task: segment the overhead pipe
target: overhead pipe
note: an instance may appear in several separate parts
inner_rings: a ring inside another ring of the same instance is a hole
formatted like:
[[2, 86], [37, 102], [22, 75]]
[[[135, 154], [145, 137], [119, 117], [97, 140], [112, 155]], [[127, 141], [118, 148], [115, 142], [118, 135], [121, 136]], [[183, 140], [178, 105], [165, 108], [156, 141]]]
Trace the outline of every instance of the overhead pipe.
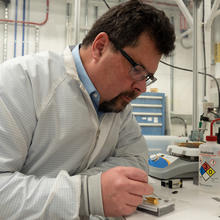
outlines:
[[220, 15], [220, 10], [217, 10], [213, 16], [213, 20], [218, 16]]
[[46, 3], [46, 16], [44, 21], [40, 22], [36, 22], [24, 21], [14, 20], [4, 19], [0, 19], [0, 22], [17, 23], [16, 24], [20, 23], [21, 24], [36, 25], [40, 26], [46, 24], [48, 20], [49, 14], [49, 0], [47, 0]]
[[218, 10], [217, 12], [220, 2], [220, 0], [215, 0], [211, 10], [210, 14], [205, 23], [205, 27], [208, 29], [210, 29], [214, 19], [219, 13]]
[[182, 0], [175, 0], [177, 4], [179, 7], [179, 8], [185, 17], [190, 27], [194, 26], [193, 25], [193, 19], [189, 11], [186, 6]]
[[[190, 28], [182, 33], [181, 34], [179, 38], [176, 39], [178, 40], [182, 43], [184, 37], [192, 32], [192, 27], [193, 21], [192, 17], [187, 8], [182, 0], [177, 0], [175, 1], [179, 4], [174, 4], [162, 2], [155, 1], [149, 0], [144, 0], [144, 2], [151, 4], [155, 4], [167, 6], [172, 7], [177, 7], [181, 12], [184, 16], [184, 21], [183, 27], [187, 26], [186, 25], [186, 20], [190, 25], [191, 23]], [[182, 28], [182, 23], [180, 19], [180, 25]], [[188, 49], [188, 47], [185, 47], [183, 44], [184, 48]], [[193, 46], [189, 46], [190, 49]]]

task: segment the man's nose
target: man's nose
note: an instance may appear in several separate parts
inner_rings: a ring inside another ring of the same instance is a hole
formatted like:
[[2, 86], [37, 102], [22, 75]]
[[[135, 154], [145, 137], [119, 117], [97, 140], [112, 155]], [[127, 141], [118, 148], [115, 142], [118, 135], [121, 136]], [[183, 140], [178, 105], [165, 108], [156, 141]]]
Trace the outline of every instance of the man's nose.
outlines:
[[135, 81], [133, 85], [132, 84], [132, 89], [138, 92], [140, 96], [140, 94], [146, 92], [146, 81], [144, 80], [140, 80], [142, 81]]

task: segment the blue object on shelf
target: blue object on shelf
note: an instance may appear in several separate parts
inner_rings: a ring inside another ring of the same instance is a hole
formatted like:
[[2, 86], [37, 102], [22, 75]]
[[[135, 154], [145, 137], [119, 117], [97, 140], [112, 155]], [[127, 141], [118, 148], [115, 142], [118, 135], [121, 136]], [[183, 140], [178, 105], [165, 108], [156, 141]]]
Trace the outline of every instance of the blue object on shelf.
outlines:
[[159, 93], [145, 92], [134, 100], [131, 103], [133, 107], [133, 114], [135, 117], [141, 128], [143, 136], [144, 135], [165, 135], [165, 94], [163, 93]]

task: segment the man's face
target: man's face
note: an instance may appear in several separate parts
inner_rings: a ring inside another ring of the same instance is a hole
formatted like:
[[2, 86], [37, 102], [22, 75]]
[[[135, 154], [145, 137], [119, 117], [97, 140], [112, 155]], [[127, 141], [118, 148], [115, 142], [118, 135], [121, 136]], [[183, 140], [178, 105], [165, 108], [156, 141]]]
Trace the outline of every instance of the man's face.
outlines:
[[139, 95], [137, 92], [133, 91], [126, 91], [128, 92], [123, 92], [121, 93], [117, 96], [109, 101], [105, 101], [100, 104], [99, 106], [99, 110], [103, 112], [115, 112], [117, 113], [123, 110], [127, 105], [129, 103]]
[[[117, 52], [117, 59], [111, 62], [112, 66], [111, 68], [112, 74], [112, 84], [108, 91], [114, 97], [107, 100], [104, 100], [100, 103], [99, 110], [105, 112], [119, 112], [123, 110], [130, 102], [142, 93], [146, 91], [146, 75], [152, 75], [156, 70], [161, 56], [155, 48], [154, 44], [150, 38], [145, 35], [147, 34], [142, 34], [139, 39], [137, 46], [133, 47], [125, 47], [124, 50], [127, 55], [133, 60], [131, 61], [122, 54], [123, 53]], [[143, 67], [143, 71], [137, 74], [134, 70], [135, 65]], [[117, 69], [113, 67], [117, 65]], [[150, 78], [148, 82], [151, 80]]]

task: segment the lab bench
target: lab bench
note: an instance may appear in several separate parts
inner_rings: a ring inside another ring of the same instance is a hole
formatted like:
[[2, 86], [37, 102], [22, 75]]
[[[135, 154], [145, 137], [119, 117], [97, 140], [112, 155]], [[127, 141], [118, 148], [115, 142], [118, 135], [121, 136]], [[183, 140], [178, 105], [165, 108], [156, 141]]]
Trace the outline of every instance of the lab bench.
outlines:
[[193, 184], [192, 180], [183, 180], [183, 188], [173, 189], [167, 188], [160, 185], [160, 180], [154, 179], [149, 176], [149, 183], [154, 186], [155, 193], [159, 194], [174, 200], [175, 204], [175, 210], [167, 214], [158, 217], [141, 211], [137, 211], [132, 215], [125, 218], [128, 220], [215, 220], [220, 219], [220, 188], [218, 193], [213, 193], [202, 190], [198, 185]]

